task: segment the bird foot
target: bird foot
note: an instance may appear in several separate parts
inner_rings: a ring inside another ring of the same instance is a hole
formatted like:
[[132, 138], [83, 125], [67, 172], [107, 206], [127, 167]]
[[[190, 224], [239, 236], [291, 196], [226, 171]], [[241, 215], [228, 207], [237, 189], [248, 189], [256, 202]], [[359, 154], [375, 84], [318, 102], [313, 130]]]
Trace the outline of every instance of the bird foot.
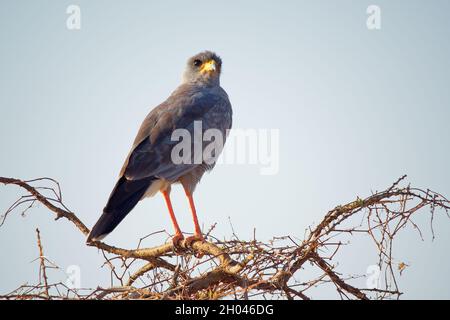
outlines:
[[[191, 247], [192, 249], [192, 244], [197, 241], [204, 242], [205, 240], [202, 234], [200, 232], [199, 234], [195, 234], [192, 236], [186, 238], [185, 241], [185, 245], [187, 248]], [[194, 256], [199, 259], [203, 257], [205, 255], [201, 252], [198, 251], [194, 253]]]
[[179, 233], [173, 236], [171, 240], [172, 240], [173, 246], [177, 247], [178, 245], [179, 247], [180, 243], [184, 238], [183, 234]]
[[204, 242], [205, 240], [202, 234], [195, 234], [192, 236], [190, 236], [185, 239], [185, 246], [188, 247], [192, 247], [192, 244], [197, 241], [199, 241]]

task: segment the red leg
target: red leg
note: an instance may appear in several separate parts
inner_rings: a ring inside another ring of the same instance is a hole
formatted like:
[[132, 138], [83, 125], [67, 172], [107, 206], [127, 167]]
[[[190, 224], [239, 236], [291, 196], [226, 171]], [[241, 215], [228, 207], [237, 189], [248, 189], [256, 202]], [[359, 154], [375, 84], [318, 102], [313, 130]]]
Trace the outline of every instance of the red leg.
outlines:
[[172, 240], [174, 244], [177, 244], [180, 240], [184, 238], [182, 233], [177, 222], [173, 209], [170, 198], [169, 193], [166, 191], [162, 191], [164, 197], [166, 202], [167, 207], [169, 211], [170, 216], [173, 226], [175, 230], [175, 234]]
[[195, 231], [194, 235], [202, 237], [202, 235], [201, 230], [199, 225], [195, 207], [192, 195], [190, 194], [187, 195], [188, 198], [192, 214], [195, 230]]
[[193, 219], [195, 231], [194, 232], [194, 236], [187, 239], [188, 242], [191, 242], [195, 240], [204, 240], [203, 236], [201, 232], [201, 229], [199, 225], [195, 207], [193, 198], [191, 193], [185, 188], [184, 187], [186, 195], [189, 201], [189, 203]]

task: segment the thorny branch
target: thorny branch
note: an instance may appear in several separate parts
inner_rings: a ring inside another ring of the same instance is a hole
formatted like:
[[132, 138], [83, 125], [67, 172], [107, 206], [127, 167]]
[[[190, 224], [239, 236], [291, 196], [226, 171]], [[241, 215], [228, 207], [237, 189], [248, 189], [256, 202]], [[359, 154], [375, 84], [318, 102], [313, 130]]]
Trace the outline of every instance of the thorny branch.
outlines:
[[44, 287], [45, 296], [49, 297], [49, 292], [48, 279], [46, 271], [47, 267], [46, 268], [45, 257], [43, 252], [43, 248], [41, 240], [40, 233], [39, 229], [36, 229], [37, 237], [37, 241], [39, 250], [40, 270], [40, 279], [42, 275]]
[[[436, 207], [448, 214], [450, 203], [445, 197], [438, 193], [402, 185], [407, 176], [403, 176], [387, 189], [363, 199], [359, 198], [342, 206], [338, 206], [328, 212], [319, 224], [307, 231], [303, 241], [289, 236], [274, 238], [267, 244], [257, 240], [241, 241], [235, 234], [231, 240], [220, 240], [210, 235], [213, 225], [207, 234], [208, 241], [197, 241], [188, 246], [183, 240], [176, 248], [169, 242], [153, 248], [140, 248], [141, 242], [135, 250], [115, 247], [102, 242], [90, 244], [103, 251], [106, 265], [110, 266], [112, 279], [111, 288], [73, 289], [61, 283], [49, 283], [40, 235], [37, 229], [41, 266], [43, 277], [38, 285], [24, 285], [10, 293], [0, 296], [5, 299], [219, 299], [225, 297], [232, 297], [237, 299], [262, 298], [310, 299], [313, 289], [319, 286], [332, 285], [341, 299], [376, 299], [399, 298], [401, 294], [396, 278], [408, 266], [402, 262], [397, 263], [393, 256], [393, 241], [401, 230], [409, 226], [422, 236], [419, 226], [413, 222], [412, 217], [417, 211], [426, 207], [430, 209], [432, 226]], [[56, 215], [56, 219], [65, 218], [75, 225], [86, 236], [90, 229], [63, 204], [61, 190], [57, 181], [47, 178], [24, 181], [17, 179], [0, 177], [0, 183], [7, 185], [16, 185], [28, 193], [20, 198], [3, 214], [0, 225], [3, 225], [8, 215], [21, 206], [26, 206], [25, 211], [29, 209], [37, 202], [41, 203]], [[359, 276], [343, 276], [337, 269], [337, 254], [357, 236], [365, 236], [373, 241], [378, 257], [378, 266], [383, 276], [382, 287], [368, 288], [354, 285]], [[302, 271], [308, 267], [314, 269], [315, 275], [309, 280], [298, 281], [297, 277], [304, 278]]]

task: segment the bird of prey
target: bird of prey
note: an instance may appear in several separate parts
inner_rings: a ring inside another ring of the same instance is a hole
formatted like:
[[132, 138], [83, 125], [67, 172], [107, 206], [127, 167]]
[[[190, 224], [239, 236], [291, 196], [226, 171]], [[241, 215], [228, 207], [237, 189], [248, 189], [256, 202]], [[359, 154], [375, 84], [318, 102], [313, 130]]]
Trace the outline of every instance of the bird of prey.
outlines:
[[[202, 159], [198, 161], [185, 161], [181, 163], [175, 163], [172, 158], [172, 150], [179, 141], [173, 141], [172, 134], [176, 129], [187, 130], [193, 137], [195, 129], [195, 123], [200, 121], [202, 133], [209, 129], [218, 130], [222, 135], [224, 143], [232, 122], [232, 111], [228, 96], [220, 84], [220, 77], [222, 62], [219, 56], [209, 51], [204, 51], [190, 58], [187, 63], [181, 84], [166, 100], [151, 111], [144, 120], [138, 132], [131, 149], [120, 172], [118, 180], [99, 219], [90, 232], [87, 239], [88, 243], [101, 240], [113, 230], [137, 204], [141, 200], [161, 192], [165, 200], [175, 232], [172, 240], [175, 245], [184, 238], [174, 214], [170, 198], [171, 185], [175, 183], [181, 183], [189, 202], [195, 229], [193, 236], [185, 240], [190, 242], [203, 239], [197, 216], [193, 198], [194, 189], [204, 173], [214, 167], [218, 154], [212, 159]], [[200, 147], [205, 148], [205, 142], [201, 141]], [[193, 149], [195, 139], [190, 139]]]

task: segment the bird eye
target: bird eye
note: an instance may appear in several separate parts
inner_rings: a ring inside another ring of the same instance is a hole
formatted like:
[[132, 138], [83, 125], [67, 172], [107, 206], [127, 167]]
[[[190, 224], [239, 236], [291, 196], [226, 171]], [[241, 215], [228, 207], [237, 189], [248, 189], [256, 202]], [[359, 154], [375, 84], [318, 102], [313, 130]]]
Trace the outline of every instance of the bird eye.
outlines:
[[195, 64], [193, 65], [197, 67], [200, 66], [202, 64], [201, 60], [197, 59], [195, 60], [194, 60], [193, 64]]

